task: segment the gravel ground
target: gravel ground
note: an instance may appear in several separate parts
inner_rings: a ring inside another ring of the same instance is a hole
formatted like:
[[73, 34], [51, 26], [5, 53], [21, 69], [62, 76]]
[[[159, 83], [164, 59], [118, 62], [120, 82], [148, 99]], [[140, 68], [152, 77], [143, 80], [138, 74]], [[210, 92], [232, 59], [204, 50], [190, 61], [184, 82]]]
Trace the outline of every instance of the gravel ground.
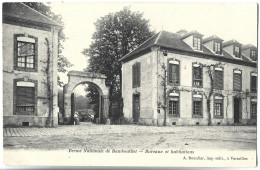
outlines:
[[256, 150], [257, 143], [256, 136], [256, 126], [176, 126], [162, 127], [130, 125], [97, 125], [89, 123], [82, 123], [78, 126], [67, 126], [63, 125], [56, 128], [4, 128], [4, 141], [3, 139], [4, 149], [42, 149], [46, 150], [67, 149], [71, 148], [76, 149], [88, 148], [89, 149], [102, 149], [106, 148], [117, 149], [165, 149], [169, 148], [174, 149], [214, 149], [237, 150]]

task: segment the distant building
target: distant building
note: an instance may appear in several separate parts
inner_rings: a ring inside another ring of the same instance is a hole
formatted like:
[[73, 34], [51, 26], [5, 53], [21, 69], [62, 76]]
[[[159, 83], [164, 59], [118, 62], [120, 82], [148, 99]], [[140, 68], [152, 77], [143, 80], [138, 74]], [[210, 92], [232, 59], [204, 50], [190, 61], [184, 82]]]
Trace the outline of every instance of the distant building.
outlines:
[[[165, 123], [168, 125], [207, 125], [211, 122], [212, 125], [244, 124], [256, 124], [257, 110], [257, 47], [250, 45], [243, 45], [235, 40], [223, 42], [221, 38], [213, 36], [204, 39], [202, 34], [196, 31], [189, 32], [182, 30], [176, 33], [161, 31], [146, 41], [134, 50], [121, 59], [122, 65], [122, 94], [124, 101], [124, 105], [123, 114], [126, 122], [151, 125], [162, 125]], [[208, 107], [210, 110], [210, 117], [207, 111]], [[211, 91], [213, 96], [208, 98]]]
[[[2, 26], [3, 36], [3, 116], [3, 122], [4, 126], [40, 126], [57, 125], [58, 121], [57, 96], [57, 68], [58, 46], [58, 33], [62, 26], [31, 8], [21, 3], [3, 3], [3, 22]], [[47, 45], [47, 41], [49, 42], [49, 46]]]

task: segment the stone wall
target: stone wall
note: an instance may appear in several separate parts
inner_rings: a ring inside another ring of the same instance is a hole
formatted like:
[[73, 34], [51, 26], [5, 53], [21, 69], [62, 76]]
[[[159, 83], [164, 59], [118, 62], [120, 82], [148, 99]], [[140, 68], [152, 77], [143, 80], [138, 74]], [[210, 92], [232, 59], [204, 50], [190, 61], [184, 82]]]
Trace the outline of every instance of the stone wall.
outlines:
[[[25, 27], [7, 24], [3, 23], [2, 27], [3, 29], [3, 48], [2, 46], [3, 54], [3, 106], [4, 126], [14, 125], [21, 126], [23, 122], [29, 122], [29, 126], [45, 126], [46, 120], [49, 115], [48, 105], [46, 101], [47, 94], [47, 90], [45, 82], [47, 81], [46, 74], [41, 70], [46, 67], [47, 55], [47, 47], [45, 39], [46, 37], [50, 42], [50, 46], [53, 46], [51, 55], [51, 62], [50, 66], [51, 74], [51, 79], [53, 86], [52, 85], [53, 92], [52, 96], [53, 96], [54, 109], [53, 110], [54, 124], [57, 125], [57, 111], [58, 113], [57, 104], [57, 66], [58, 30], [46, 31]], [[34, 72], [20, 71], [14, 70], [14, 34], [23, 34], [32, 36], [37, 37], [38, 41], [38, 69]], [[37, 82], [37, 111], [36, 115], [31, 115], [27, 116], [23, 115], [14, 115], [14, 105], [13, 101], [14, 97], [14, 79], [22, 79], [24, 78], [38, 81]]]
[[[192, 63], [197, 62], [202, 64], [213, 65], [219, 64], [224, 70], [224, 90], [216, 90], [214, 93], [222, 94], [224, 96], [223, 103], [224, 112], [223, 114], [223, 118], [214, 118], [213, 113], [213, 95], [211, 98], [211, 119], [213, 125], [230, 125], [234, 123], [234, 111], [233, 100], [234, 96], [240, 96], [242, 99], [242, 114], [240, 119], [240, 123], [245, 124], [255, 124], [257, 120], [250, 119], [250, 98], [257, 95], [254, 93], [250, 93], [250, 73], [258, 71], [256, 68], [247, 66], [230, 63], [215, 61], [200, 57], [196, 57], [179, 54], [169, 51], [167, 57], [163, 55], [162, 51], [159, 51], [158, 56], [160, 62], [158, 65], [159, 75], [163, 75], [162, 62], [167, 66], [168, 59], [176, 59], [180, 61], [180, 86], [175, 86], [179, 89], [186, 89], [179, 91], [180, 111], [180, 118], [169, 117], [168, 112], [168, 108], [166, 109], [167, 115], [167, 120], [166, 121], [167, 125], [208, 125], [208, 119], [206, 98], [203, 94], [203, 116], [200, 118], [192, 118], [192, 91], [200, 91], [208, 94], [211, 85], [209, 77], [207, 72], [207, 68], [203, 68], [203, 88], [198, 88], [192, 87]], [[154, 125], [163, 126], [164, 114], [164, 109], [160, 108], [157, 112], [157, 91], [158, 93], [158, 102], [162, 102], [164, 98], [163, 93], [162, 79], [160, 78], [156, 80], [157, 76], [156, 72], [157, 68], [156, 62], [157, 54], [157, 49], [153, 48], [151, 52], [122, 64], [123, 84], [124, 112], [125, 122], [131, 123], [133, 110], [132, 97], [134, 93], [140, 93], [140, 115], [139, 124]], [[141, 88], [132, 88], [132, 65], [137, 62], [141, 62]], [[233, 92], [233, 69], [240, 69], [242, 72], [242, 92]], [[167, 83], [167, 92], [174, 87]]]

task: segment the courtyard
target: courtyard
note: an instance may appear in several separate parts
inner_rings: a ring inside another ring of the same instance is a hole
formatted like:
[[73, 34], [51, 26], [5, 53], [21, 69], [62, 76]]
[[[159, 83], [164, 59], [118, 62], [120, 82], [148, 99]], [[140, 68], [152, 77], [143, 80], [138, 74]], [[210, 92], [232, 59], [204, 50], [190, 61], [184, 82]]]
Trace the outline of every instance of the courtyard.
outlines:
[[76, 149], [88, 148], [89, 149], [102, 149], [106, 148], [115, 149], [178, 149], [182, 150], [205, 149], [238, 150], [256, 150], [257, 144], [257, 140], [256, 126], [173, 126], [161, 127], [132, 125], [98, 125], [90, 123], [81, 122], [81, 125], [64, 125], [53, 128], [38, 128], [32, 127], [10, 128], [4, 128], [3, 133], [4, 137], [3, 141], [4, 149], [12, 150], [16, 149], [37, 150], [67, 150], [71, 148]]

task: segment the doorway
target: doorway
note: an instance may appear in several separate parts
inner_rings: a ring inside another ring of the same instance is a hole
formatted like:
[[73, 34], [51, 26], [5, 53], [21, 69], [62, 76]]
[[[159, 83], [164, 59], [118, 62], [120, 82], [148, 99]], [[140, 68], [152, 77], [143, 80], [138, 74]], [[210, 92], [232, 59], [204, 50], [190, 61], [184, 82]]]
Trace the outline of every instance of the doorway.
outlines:
[[239, 123], [239, 120], [241, 116], [240, 117], [241, 113], [241, 98], [237, 97], [234, 97], [234, 123]]
[[140, 96], [139, 94], [135, 94], [134, 96], [133, 94], [133, 121], [134, 123], [138, 123], [139, 122], [140, 112]]

